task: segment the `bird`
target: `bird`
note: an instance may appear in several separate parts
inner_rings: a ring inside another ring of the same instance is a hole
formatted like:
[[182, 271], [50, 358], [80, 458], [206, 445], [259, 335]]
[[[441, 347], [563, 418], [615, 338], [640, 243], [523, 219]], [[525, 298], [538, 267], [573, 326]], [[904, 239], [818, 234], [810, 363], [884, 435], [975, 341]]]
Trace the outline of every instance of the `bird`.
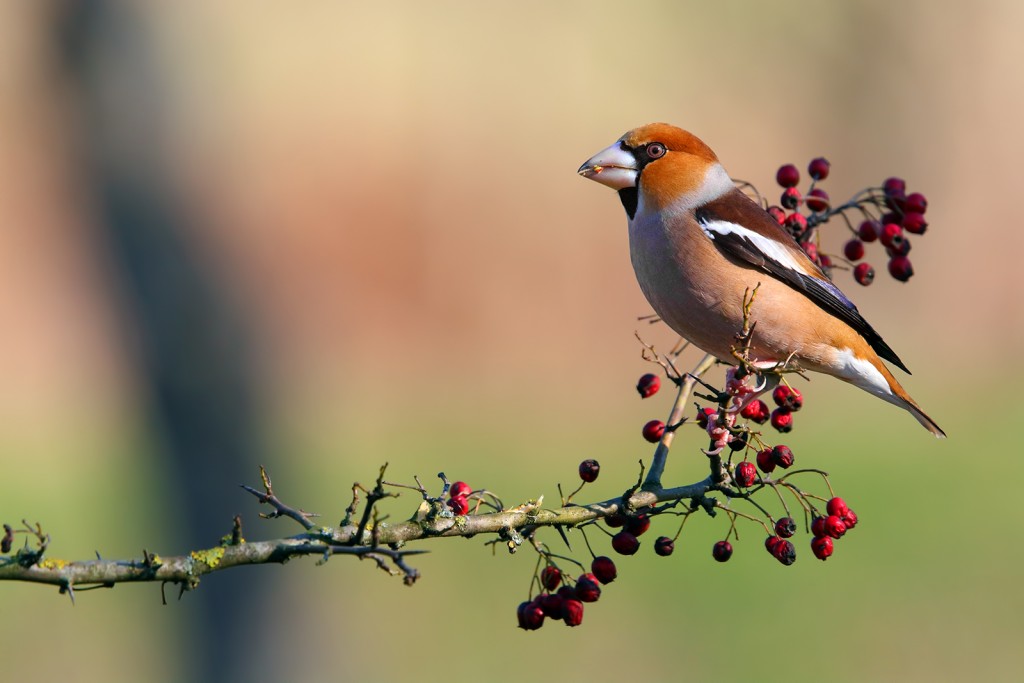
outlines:
[[672, 329], [700, 349], [731, 365], [736, 363], [733, 350], [737, 333], [743, 328], [745, 293], [757, 290], [748, 318], [757, 323], [749, 352], [760, 370], [792, 363], [801, 369], [834, 376], [905, 410], [939, 439], [946, 433], [916, 403], [882, 361], [888, 361], [909, 374], [905, 364], [860, 313], [855, 305], [806, 254], [789, 233], [760, 205], [738, 188], [712, 149], [692, 133], [664, 122], [636, 127], [582, 164], [577, 174], [616, 190], [628, 219], [630, 257], [639, 285], [656, 314]]

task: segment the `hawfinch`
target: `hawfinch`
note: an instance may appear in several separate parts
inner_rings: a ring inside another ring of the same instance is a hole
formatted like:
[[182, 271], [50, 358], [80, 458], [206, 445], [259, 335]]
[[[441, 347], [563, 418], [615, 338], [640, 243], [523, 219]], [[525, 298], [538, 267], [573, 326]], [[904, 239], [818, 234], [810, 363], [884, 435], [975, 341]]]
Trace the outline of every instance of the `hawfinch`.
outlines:
[[815, 265], [787, 232], [759, 205], [737, 188], [710, 147], [692, 134], [670, 125], [658, 123], [634, 129], [580, 166], [579, 174], [617, 190], [627, 214], [631, 260], [641, 289], [657, 314], [678, 334], [724, 362], [735, 363], [732, 350], [736, 334], [742, 329], [744, 293], [759, 285], [749, 318], [757, 323], [750, 352], [761, 368], [794, 361], [802, 369], [825, 373], [855, 385], [910, 412], [932, 434], [944, 438], [944, 431], [920, 409], [882, 362], [883, 358], [909, 373], [906, 366], [831, 280]]

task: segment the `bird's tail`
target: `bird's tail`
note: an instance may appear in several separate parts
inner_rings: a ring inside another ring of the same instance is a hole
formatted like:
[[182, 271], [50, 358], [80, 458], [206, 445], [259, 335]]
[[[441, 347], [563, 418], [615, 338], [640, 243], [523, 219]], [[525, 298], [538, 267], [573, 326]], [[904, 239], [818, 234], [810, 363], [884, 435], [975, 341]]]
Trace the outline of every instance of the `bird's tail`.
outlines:
[[945, 438], [946, 434], [918, 405], [903, 388], [884, 364], [874, 353], [870, 352], [867, 358], [855, 358], [851, 352], [850, 361], [843, 366], [844, 373], [838, 376], [843, 379], [883, 399], [908, 411], [930, 432], [938, 438]]

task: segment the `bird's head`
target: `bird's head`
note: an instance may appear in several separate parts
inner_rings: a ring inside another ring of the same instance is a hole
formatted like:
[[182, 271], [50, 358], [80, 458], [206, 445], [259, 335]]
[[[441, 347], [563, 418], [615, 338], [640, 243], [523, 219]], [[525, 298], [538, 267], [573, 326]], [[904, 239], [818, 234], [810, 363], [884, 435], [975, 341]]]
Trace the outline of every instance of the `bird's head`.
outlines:
[[617, 190], [627, 212], [632, 219], [641, 194], [646, 207], [659, 211], [677, 202], [691, 209], [719, 196], [733, 186], [715, 154], [705, 143], [691, 133], [669, 124], [653, 123], [629, 131], [613, 144], [592, 157], [578, 169], [579, 174]]

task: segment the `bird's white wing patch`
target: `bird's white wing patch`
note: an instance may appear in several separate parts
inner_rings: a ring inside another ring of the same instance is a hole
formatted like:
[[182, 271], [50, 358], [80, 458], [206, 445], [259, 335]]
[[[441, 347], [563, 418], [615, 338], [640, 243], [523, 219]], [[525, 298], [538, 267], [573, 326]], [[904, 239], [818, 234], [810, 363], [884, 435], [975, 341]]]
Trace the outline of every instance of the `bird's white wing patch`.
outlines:
[[788, 247], [749, 229], [735, 223], [724, 221], [708, 221], [700, 223], [702, 229], [709, 238], [714, 240], [718, 237], [731, 234], [745, 239], [766, 257], [785, 267], [800, 273], [811, 275], [804, 265], [800, 263]]
[[884, 376], [873, 364], [866, 360], [856, 357], [851, 349], [842, 349], [837, 351], [836, 359], [837, 375], [842, 378], [867, 391], [888, 401], [895, 403], [893, 392]]

